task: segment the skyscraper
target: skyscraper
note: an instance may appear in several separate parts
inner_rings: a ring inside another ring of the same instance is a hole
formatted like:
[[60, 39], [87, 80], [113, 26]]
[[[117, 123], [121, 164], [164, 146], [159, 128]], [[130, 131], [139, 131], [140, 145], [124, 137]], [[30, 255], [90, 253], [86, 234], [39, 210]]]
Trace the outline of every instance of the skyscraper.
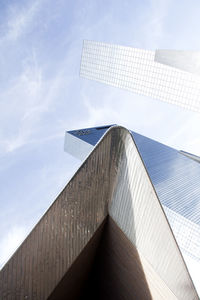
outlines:
[[[198, 183], [200, 178], [200, 158], [184, 151], [179, 151], [153, 140], [131, 131], [133, 137], [144, 164], [164, 210], [182, 253], [187, 263], [188, 256], [193, 260], [194, 264], [197, 264], [196, 271], [200, 266], [200, 188]], [[71, 135], [75, 136], [80, 145], [86, 142], [91, 146], [90, 151], [91, 151], [96, 144], [110, 126], [105, 126], [101, 127], [93, 128], [82, 130], [69, 131], [66, 135], [66, 151], [72, 154], [75, 153], [71, 147]], [[79, 152], [75, 155], [80, 158]], [[89, 153], [87, 149], [85, 155]], [[80, 149], [79, 145], [76, 149]], [[192, 271], [190, 275], [194, 275]], [[194, 276], [199, 277], [195, 273]], [[84, 152], [82, 149], [82, 156]], [[199, 283], [197, 282], [199, 290]]]
[[[200, 112], [200, 77], [182, 70], [194, 71], [194, 73], [199, 73], [198, 63], [196, 63], [197, 67], [194, 66], [195, 59], [200, 56], [198, 52], [187, 53], [180, 59], [181, 53], [166, 51], [154, 51], [129, 47], [118, 45], [86, 40], [83, 43], [83, 47], [80, 72], [80, 75], [85, 78], [101, 82], [116, 87], [131, 91], [131, 92], [173, 104], [198, 112]], [[190, 61], [185, 61], [185, 66], [182, 62], [190, 57]], [[180, 69], [181, 65], [183, 70]]]
[[[104, 126], [97, 128], [92, 128], [73, 131], [66, 134], [65, 146], [72, 152], [74, 142], [79, 140], [79, 151], [75, 153], [85, 150], [86, 158], [77, 172], [23, 243], [1, 271], [0, 276], [0, 299], [6, 299], [83, 299], [87, 298], [104, 299], [179, 299], [184, 300], [199, 299], [196, 291], [160, 201], [163, 195], [167, 194], [167, 188], [156, 192], [156, 179], [160, 184], [164, 179], [168, 180], [168, 189], [170, 183], [170, 176], [166, 161], [169, 156], [173, 160], [173, 155], [159, 144], [132, 133], [123, 127], [117, 126]], [[144, 151], [150, 147], [154, 148], [162, 170], [166, 169], [165, 174], [154, 167], [150, 173], [150, 164], [155, 165], [152, 151]], [[180, 211], [171, 206], [171, 200], [165, 205], [178, 215], [182, 215]], [[197, 162], [181, 154], [186, 165], [186, 160], [200, 166]], [[89, 142], [93, 145], [94, 149], [84, 147]], [[142, 159], [142, 152], [147, 154], [148, 159]], [[192, 256], [198, 255], [193, 251]], [[175, 181], [172, 175], [171, 180]], [[180, 197], [177, 203], [181, 202]]]

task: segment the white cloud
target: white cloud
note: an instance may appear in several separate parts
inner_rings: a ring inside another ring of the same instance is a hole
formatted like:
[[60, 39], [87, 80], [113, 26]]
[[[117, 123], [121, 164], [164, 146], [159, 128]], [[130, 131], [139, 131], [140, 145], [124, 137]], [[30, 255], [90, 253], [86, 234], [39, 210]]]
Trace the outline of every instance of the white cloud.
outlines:
[[0, 241], [0, 270], [6, 262], [19, 246], [25, 238], [27, 233], [26, 229], [22, 227], [18, 227], [16, 226], [12, 228], [11, 228], [5, 236], [4, 235]]
[[43, 74], [43, 66], [38, 63], [36, 54], [33, 50], [32, 52], [23, 64], [23, 69], [19, 76], [13, 80], [12, 84], [6, 89], [0, 89], [0, 96], [2, 100], [0, 103], [0, 120], [2, 125], [0, 131], [0, 153], [4, 153], [13, 151], [29, 143], [35, 143], [40, 141], [42, 134], [45, 141], [53, 137], [57, 137], [64, 133], [64, 125], [62, 121], [57, 118], [57, 124], [49, 122], [48, 127], [50, 131], [44, 137], [44, 125], [46, 122], [45, 117], [52, 113], [56, 114], [56, 107], [57, 103], [62, 103], [63, 99], [60, 99], [60, 95], [70, 87], [73, 77], [69, 77], [66, 71], [69, 58], [68, 57], [62, 62], [62, 66], [58, 66], [53, 75], [52, 73], [50, 78]]
[[183, 111], [182, 114], [180, 110], [180, 114], [177, 117], [177, 125], [174, 131], [173, 130], [171, 134], [169, 137], [169, 144], [172, 144], [171, 145], [179, 150], [184, 150], [200, 156], [200, 141], [199, 134], [200, 118], [200, 114], [191, 112]]
[[25, 144], [27, 140], [30, 136], [32, 132], [34, 125], [33, 125], [36, 121], [31, 120], [31, 116], [34, 112], [38, 116], [49, 108], [45, 105], [45, 101], [42, 101], [43, 91], [44, 90], [42, 78], [42, 72], [40, 68], [34, 63], [25, 66], [22, 72], [19, 77], [14, 80], [9, 88], [4, 90], [2, 88], [0, 91], [0, 96], [2, 100], [0, 103], [0, 109], [1, 113], [0, 118], [2, 126], [0, 133], [1, 151], [9, 152]]
[[[6, 57], [0, 57], [5, 63], [5, 68], [2, 73], [8, 72], [8, 82], [6, 89], [0, 88], [0, 120], [1, 124], [0, 133], [0, 154], [4, 153], [4, 170], [0, 175], [4, 176], [5, 170], [9, 165], [6, 197], [3, 197], [6, 209], [11, 211], [9, 199], [15, 203], [13, 215], [21, 216], [21, 206], [26, 210], [37, 211], [39, 218], [64, 185], [69, 171], [70, 175], [76, 162], [71, 159], [63, 159], [61, 152], [63, 151], [62, 138], [59, 147], [56, 138], [63, 136], [64, 144], [64, 129], [72, 129], [103, 124], [118, 123], [143, 134], [172, 145], [188, 143], [199, 148], [199, 126], [198, 122], [187, 121], [167, 105], [149, 101], [130, 93], [98, 84], [93, 85], [92, 81], [85, 85], [78, 77], [78, 65], [81, 53], [81, 39], [86, 38], [95, 38], [103, 41], [120, 42], [134, 46], [133, 42], [148, 49], [158, 47], [166, 37], [165, 23], [171, 1], [149, 1], [147, 6], [143, 5], [137, 10], [138, 3], [127, 1], [128, 5], [121, 13], [121, 3], [112, 1], [111, 7], [94, 1], [84, 1], [83, 9], [79, 10], [80, 2], [74, 3], [69, 1], [47, 2], [48, 6], [43, 9], [45, 0], [25, 1], [27, 7], [11, 6], [5, 26], [4, 35], [0, 38], [1, 46], [5, 52], [13, 47], [14, 51]], [[24, 228], [15, 226], [16, 222], [8, 212], [8, 217], [14, 226], [4, 238], [0, 241], [1, 265], [7, 260], [26, 235], [27, 221], [23, 223]], [[39, 28], [38, 21], [46, 28], [34, 33], [34, 39], [32, 35], [32, 29]], [[58, 150], [52, 151], [45, 161], [44, 154], [54, 147]], [[19, 148], [25, 145], [31, 146], [27, 152]], [[36, 219], [35, 215], [29, 213], [30, 219]], [[15, 56], [15, 49], [23, 55]], [[56, 23], [51, 17], [56, 12]], [[16, 169], [10, 165], [17, 161]], [[20, 185], [11, 185], [17, 181], [16, 175]], [[19, 195], [13, 199], [13, 193]], [[13, 59], [9, 65], [9, 57]], [[31, 205], [27, 204], [31, 198]], [[20, 206], [17, 204], [20, 198]], [[76, 72], [77, 78], [73, 77]]]
[[156, 0], [153, 0], [149, 1], [149, 8], [146, 10], [145, 15], [143, 19], [143, 24], [141, 24], [141, 28], [139, 30], [143, 37], [143, 39], [142, 37], [144, 48], [155, 50], [162, 41], [165, 35], [165, 22], [168, 15], [171, 2], [171, 0], [166, 0], [162, 1]]
[[10, 5], [9, 8], [8, 18], [7, 23], [3, 26], [6, 28], [5, 33], [2, 37], [0, 41], [3, 42], [7, 41], [11, 41], [15, 42], [18, 39], [25, 33], [26, 33], [28, 29], [31, 25], [43, 1], [41, 0], [42, 1], [37, 0], [39, 1], [34, 1], [30, 2], [29, 7], [28, 5], [24, 7], [19, 7], [13, 4]]

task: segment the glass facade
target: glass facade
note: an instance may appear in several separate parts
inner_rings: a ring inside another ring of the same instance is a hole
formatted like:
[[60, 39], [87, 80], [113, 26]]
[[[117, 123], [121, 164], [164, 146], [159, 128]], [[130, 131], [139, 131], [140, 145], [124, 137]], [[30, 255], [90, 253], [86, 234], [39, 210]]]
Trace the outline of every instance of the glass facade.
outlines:
[[155, 51], [152, 51], [117, 45], [85, 40], [83, 44], [83, 48], [80, 72], [80, 75], [85, 78], [94, 80], [131, 91], [135, 93], [139, 94], [181, 106], [194, 111], [200, 111], [200, 78], [192, 74], [155, 61]]
[[200, 167], [199, 163], [185, 156], [178, 151], [174, 149], [153, 140], [145, 137], [134, 132], [132, 132], [133, 136], [155, 189], [167, 216], [172, 229], [180, 248], [195, 259], [200, 260], [200, 188], [199, 184], [200, 176]]
[[[154, 187], [162, 205], [177, 241], [179, 246], [182, 251], [188, 254], [194, 259], [200, 261], [200, 187], [199, 183], [200, 179], [200, 163], [184, 155], [179, 151], [151, 139], [143, 136], [134, 132], [131, 132], [138, 149]], [[95, 145], [98, 141], [112, 125], [109, 126], [72, 131], [68, 132], [93, 145]]]
[[28, 236], [0, 272], [0, 299], [8, 300], [23, 299], [86, 299], [90, 298], [101, 299], [130, 300], [134, 299], [175, 300], [195, 300], [199, 299], [198, 295], [165, 214], [135, 143], [128, 129], [118, 126], [106, 126], [101, 128], [76, 130], [72, 133], [66, 133], [75, 141], [76, 145], [83, 142], [93, 149], [91, 145], [76, 137], [92, 137], [92, 132], [100, 134], [108, 130], [89, 155]]
[[102, 136], [112, 125], [108, 125], [106, 126], [102, 126], [94, 128], [89, 128], [77, 130], [68, 131], [68, 133], [72, 134], [73, 136], [77, 137], [82, 140], [94, 146], [99, 140]]

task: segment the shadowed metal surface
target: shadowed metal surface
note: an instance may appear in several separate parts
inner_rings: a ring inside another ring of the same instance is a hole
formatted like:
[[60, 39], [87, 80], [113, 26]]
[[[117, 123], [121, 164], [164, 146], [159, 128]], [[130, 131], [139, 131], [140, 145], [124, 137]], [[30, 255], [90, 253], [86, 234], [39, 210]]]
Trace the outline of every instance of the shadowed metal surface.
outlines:
[[[182, 252], [183, 256], [187, 254], [193, 259], [195, 264], [196, 260], [200, 260], [200, 185], [199, 187], [200, 172], [199, 157], [182, 151], [177, 150], [134, 132], [132, 130], [131, 132], [147, 171], [150, 177], [159, 199], [163, 207], [178, 244]], [[85, 128], [85, 129], [69, 131], [67, 135], [77, 139], [75, 145], [78, 143], [87, 142], [89, 146], [93, 145], [94, 146], [102, 137], [105, 133], [105, 128], [107, 129], [113, 125], [109, 125], [98, 128]], [[196, 278], [196, 271], [190, 270], [192, 277]], [[69, 142], [66, 151], [71, 153]], [[195, 279], [197, 288], [199, 285], [199, 281]], [[190, 267], [191, 263], [187, 266]]]
[[111, 142], [111, 135], [108, 135], [104, 142], [99, 145], [97, 153], [93, 152], [88, 160], [82, 166], [58, 197], [27, 238], [1, 271], [0, 276], [0, 299], [47, 299], [60, 281], [101, 224], [107, 215], [107, 211], [108, 201], [110, 197], [110, 188], [112, 187], [111, 162], [109, 151]]
[[112, 132], [116, 135], [114, 139], [118, 148], [119, 153], [117, 173], [112, 198], [109, 207], [109, 214], [135, 246], [139, 254], [146, 278], [153, 298], [158, 299], [192, 299], [197, 296], [191, 295], [191, 291], [193, 286], [179, 250], [162, 208], [149, 177], [146, 171], [138, 151], [131, 135], [121, 129], [120, 133]]
[[94, 298], [98, 300], [102, 299], [106, 300], [111, 299], [119, 300], [123, 299], [130, 300], [135, 300], [142, 299], [149, 300], [153, 299], [148, 286], [139, 255], [137, 250], [110, 216], [107, 219], [101, 239], [90, 274], [85, 290], [83, 291], [81, 299], [92, 299]]
[[[130, 133], [125, 129], [117, 126], [110, 128], [72, 179], [27, 238], [2, 270], [0, 274], [0, 299], [48, 299], [75, 262], [102, 223], [109, 214], [129, 241], [138, 257], [140, 269], [144, 275], [148, 293], [143, 299], [176, 299], [187, 300], [198, 299], [196, 292], [166, 218]], [[123, 272], [117, 272], [118, 280], [122, 283]], [[134, 278], [134, 274], [130, 273], [128, 285]], [[94, 250], [92, 255], [88, 259], [93, 261], [95, 254]], [[120, 253], [115, 256], [117, 262]], [[128, 299], [122, 295], [120, 299]], [[122, 268], [124, 262], [122, 257]]]

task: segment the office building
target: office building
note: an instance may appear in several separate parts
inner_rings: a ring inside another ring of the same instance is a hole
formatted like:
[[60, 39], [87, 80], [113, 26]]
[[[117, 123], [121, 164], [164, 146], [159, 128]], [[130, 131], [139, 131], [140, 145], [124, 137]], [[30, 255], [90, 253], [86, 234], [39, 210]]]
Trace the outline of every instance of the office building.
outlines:
[[89, 79], [104, 83], [109, 85], [127, 90], [134, 93], [146, 96], [148, 102], [148, 98], [152, 98], [183, 107], [183, 108], [195, 111], [200, 112], [200, 75], [199, 64], [194, 61], [200, 57], [199, 52], [160, 50], [154, 51], [129, 47], [118, 45], [86, 40], [83, 43], [83, 47], [80, 72], [80, 76]]
[[[144, 164], [164, 210], [182, 253], [186, 261], [191, 260], [196, 264], [195, 270], [191, 270], [191, 274], [200, 289], [197, 274], [200, 267], [200, 188], [198, 183], [200, 176], [200, 157], [184, 151], [179, 151], [134, 132], [130, 131], [133, 137]], [[112, 125], [81, 130], [69, 131], [66, 135], [66, 149], [69, 153], [74, 154], [79, 158], [81, 158], [80, 154], [71, 149], [71, 145], [75, 145], [77, 150], [82, 148], [82, 156], [87, 155], [98, 142], [103, 135]], [[90, 149], [86, 149], [85, 144], [89, 145]], [[72, 140], [75, 136], [76, 142]], [[78, 148], [76, 143], [79, 143]]]
[[[197, 293], [163, 208], [164, 206], [171, 212], [186, 219], [186, 226], [188, 221], [197, 225], [196, 217], [191, 208], [187, 213], [185, 199], [182, 210], [181, 200], [177, 194], [176, 206], [173, 200], [167, 196], [167, 188], [161, 185], [164, 179], [170, 187], [170, 177], [172, 182], [183, 175], [184, 171], [180, 161], [178, 167], [179, 177], [174, 175], [177, 165], [172, 168], [167, 165], [168, 159], [175, 163], [175, 152], [170, 152], [168, 148], [160, 144], [135, 134], [120, 126], [104, 126], [104, 127], [79, 130], [66, 133], [65, 147], [73, 154], [73, 148], [79, 147], [75, 154], [85, 160], [67, 185], [23, 243], [1, 271], [0, 276], [0, 299], [83, 299], [87, 298], [104, 299], [178, 299], [185, 300], [198, 299]], [[199, 163], [183, 154], [178, 153], [186, 166], [188, 161], [199, 167]], [[156, 158], [152, 156], [151, 146], [155, 151], [161, 168], [156, 167]], [[198, 252], [193, 250], [192, 255], [198, 257]], [[187, 181], [183, 178], [184, 182], [182, 190]], [[195, 166], [192, 171], [197, 172]], [[177, 191], [179, 182], [176, 182]], [[175, 220], [173, 213], [171, 218]], [[190, 251], [186, 244], [185, 248]], [[79, 153], [84, 151], [84, 155]]]

